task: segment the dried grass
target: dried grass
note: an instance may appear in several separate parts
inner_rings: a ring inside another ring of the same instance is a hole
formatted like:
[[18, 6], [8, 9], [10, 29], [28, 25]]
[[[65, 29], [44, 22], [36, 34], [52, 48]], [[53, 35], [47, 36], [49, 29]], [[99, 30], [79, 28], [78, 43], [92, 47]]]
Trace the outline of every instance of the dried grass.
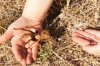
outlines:
[[[90, 28], [88, 27], [96, 28], [100, 26], [99, 20], [98, 20], [100, 16], [100, 1], [98, 0], [55, 0], [54, 4], [51, 8], [49, 15], [46, 20], [43, 27], [46, 29], [48, 29], [50, 32], [52, 37], [48, 43], [44, 44], [43, 48], [41, 49], [40, 56], [38, 62], [41, 64], [33, 64], [29, 66], [100, 66], [100, 57], [96, 57], [87, 53], [82, 50], [80, 46], [76, 45], [71, 39], [71, 34], [73, 27], [76, 28]], [[0, 0], [0, 25], [4, 28], [6, 28], [10, 23], [14, 21], [18, 18], [19, 18], [22, 12], [23, 6], [25, 2], [25, 0]], [[6, 48], [10, 45], [7, 42], [7, 45], [1, 45], [0, 48], [0, 62], [1, 66], [7, 63], [9, 63], [10, 64], [4, 66], [21, 66], [15, 59], [10, 49], [8, 48]], [[1, 31], [0, 32], [4, 31], [4, 30], [0, 28]], [[85, 26], [82, 26], [83, 25]], [[63, 59], [65, 60], [62, 60]]]

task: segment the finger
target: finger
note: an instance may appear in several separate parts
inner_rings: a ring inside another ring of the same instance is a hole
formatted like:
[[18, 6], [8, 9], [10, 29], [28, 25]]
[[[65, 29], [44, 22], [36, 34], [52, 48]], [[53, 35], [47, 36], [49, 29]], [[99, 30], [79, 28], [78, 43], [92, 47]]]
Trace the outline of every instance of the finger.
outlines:
[[74, 36], [75, 38], [75, 36], [83, 38], [87, 40], [90, 40], [91, 42], [92, 39], [84, 36], [76, 32], [75, 32], [71, 34], [73, 35], [71, 36]]
[[30, 48], [28, 48], [27, 51], [28, 53], [32, 53], [32, 49]]
[[[20, 62], [23, 66], [26, 66], [26, 60], [22, 55], [22, 49], [21, 51], [22, 47], [21, 46], [17, 44], [13, 44], [12, 46], [12, 50], [15, 56], [15, 57], [19, 63]], [[20, 43], [21, 43], [21, 42], [20, 41]]]
[[84, 36], [76, 32], [74, 32], [73, 31], [72, 36], [77, 36], [84, 37]]
[[39, 42], [35, 42], [32, 46], [32, 56], [34, 61], [38, 60], [37, 59], [38, 52], [39, 46]]
[[24, 46], [27, 48], [28, 48], [32, 46], [33, 43], [34, 45], [34, 41], [31, 41]]
[[12, 46], [12, 50], [14, 54], [16, 59], [17, 59], [18, 62], [20, 62], [24, 59], [23, 58], [21, 54], [21, 46], [16, 44], [15, 44], [13, 45]]
[[100, 45], [99, 44], [97, 45], [90, 46], [90, 45], [82, 47], [82, 49], [90, 54], [96, 55], [100, 55]]
[[80, 30], [77, 30], [76, 32], [86, 37], [93, 39], [95, 41], [97, 41], [97, 39], [96, 35], [94, 35], [90, 33]]
[[20, 62], [22, 65], [22, 66], [26, 66], [26, 59], [25, 58]]
[[32, 60], [32, 55], [33, 54], [29, 53], [26, 58], [26, 60], [27, 64], [31, 64]]
[[93, 34], [97, 36], [100, 36], [100, 31], [90, 29], [86, 29], [85, 32], [87, 32]]
[[0, 38], [0, 44], [5, 42], [10, 39], [13, 35], [13, 31], [11, 30], [7, 30]]
[[89, 43], [91, 42], [80, 37], [76, 36], [77, 37], [72, 37], [72, 40], [79, 44], [79, 45], [84, 46], [91, 44]]
[[26, 58], [27, 65], [28, 63], [29, 65], [32, 61], [32, 51], [29, 47], [27, 50], [28, 54]]

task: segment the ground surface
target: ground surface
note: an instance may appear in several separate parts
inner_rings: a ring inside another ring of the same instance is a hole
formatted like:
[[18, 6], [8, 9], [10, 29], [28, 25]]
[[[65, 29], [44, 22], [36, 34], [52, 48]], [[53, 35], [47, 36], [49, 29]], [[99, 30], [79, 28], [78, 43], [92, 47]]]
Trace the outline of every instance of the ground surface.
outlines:
[[[54, 1], [53, 5], [50, 10], [49, 15], [46, 20], [43, 26], [44, 28], [49, 30], [51, 34], [51, 38], [52, 37], [49, 41], [50, 42], [45, 43], [40, 50], [39, 55], [39, 56], [38, 60], [36, 64], [32, 63], [32, 64], [28, 66], [100, 66], [100, 57], [97, 57], [89, 54], [83, 51], [82, 50], [80, 46], [79, 46], [71, 40], [71, 32], [77, 28], [91, 28], [89, 27], [96, 28], [100, 26], [100, 25], [99, 21], [96, 20], [95, 13], [97, 12], [97, 8], [100, 7], [100, 3], [99, 0], [98, 1], [98, 5], [96, 4], [95, 0], [57, 0], [55, 1]], [[1, 35], [5, 30], [5, 28], [7, 28], [7, 26], [18, 18], [19, 18], [22, 12], [25, 1], [26, 0], [0, 0], [0, 31]], [[11, 51], [11, 49], [9, 49], [10, 44], [8, 41], [5, 45], [1, 45], [0, 48], [0, 66], [21, 66], [16, 60], [13, 55]]]

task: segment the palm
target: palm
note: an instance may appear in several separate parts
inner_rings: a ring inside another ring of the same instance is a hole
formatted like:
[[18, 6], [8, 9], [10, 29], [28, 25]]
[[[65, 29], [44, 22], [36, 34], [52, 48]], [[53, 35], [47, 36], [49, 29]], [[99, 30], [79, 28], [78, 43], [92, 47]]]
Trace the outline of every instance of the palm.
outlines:
[[[14, 54], [16, 59], [22, 64], [24, 65], [29, 64], [33, 61], [32, 60], [36, 61], [37, 57], [38, 47], [39, 49], [39, 43], [31, 40], [32, 41], [28, 41], [31, 39], [30, 34], [30, 32], [22, 30], [15, 30], [15, 28], [24, 28], [28, 30], [31, 30], [33, 32], [40, 31], [41, 30], [41, 26], [38, 21], [37, 24], [32, 22], [32, 20], [27, 21], [26, 19], [21, 18], [17, 20], [9, 26], [7, 30], [0, 38], [0, 43], [3, 43], [8, 40], [11, 39], [12, 46], [12, 50]], [[26, 34], [27, 34], [27, 36], [23, 36]], [[30, 26], [34, 26], [35, 27], [30, 27]]]
[[100, 31], [88, 29], [84, 31], [80, 30], [78, 30], [72, 34], [72, 37], [73, 41], [77, 42], [78, 44], [82, 46], [83, 50], [84, 50], [89, 53], [95, 55], [100, 55]]

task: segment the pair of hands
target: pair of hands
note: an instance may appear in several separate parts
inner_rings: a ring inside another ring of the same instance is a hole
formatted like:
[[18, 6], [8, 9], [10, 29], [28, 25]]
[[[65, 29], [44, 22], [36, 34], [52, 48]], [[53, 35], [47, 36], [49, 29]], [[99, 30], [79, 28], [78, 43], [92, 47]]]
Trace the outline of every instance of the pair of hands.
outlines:
[[[25, 28], [34, 32], [38, 31], [41, 32], [42, 28], [42, 26], [40, 22], [38, 21], [34, 21], [28, 18], [20, 17], [20, 18], [10, 25], [6, 31], [0, 38], [0, 44], [5, 42], [10, 39], [11, 39], [12, 46], [12, 50], [15, 56], [15, 57], [17, 60], [18, 61], [23, 65], [26, 66], [24, 65], [29, 64], [33, 61], [36, 61], [39, 47], [40, 46], [39, 42], [31, 41], [28, 43], [26, 42], [31, 38], [29, 37], [25, 37], [21, 39], [19, 38], [23, 37], [23, 35], [27, 33], [26, 31], [22, 30], [14, 30], [14, 28], [23, 28], [28, 26], [29, 27], [31, 28]], [[92, 54], [96, 55], [100, 55], [100, 31], [93, 30], [89, 29], [84, 30], [86, 31], [79, 30], [75, 30], [77, 31], [72, 33], [72, 37], [73, 41], [77, 42], [78, 44], [82, 46], [83, 50], [84, 50], [89, 53]], [[34, 26], [34, 28], [32, 27], [29, 26]]]
[[[0, 38], [0, 44], [5, 42], [10, 39], [11, 39], [12, 48], [13, 54], [14, 52], [15, 57], [19, 63], [20, 62], [23, 66], [27, 66], [26, 65], [31, 63], [32, 61], [36, 61], [37, 59], [38, 50], [40, 45], [39, 42], [35, 41], [37, 42], [34, 41], [30, 41], [29, 43], [25, 43], [30, 39], [29, 35], [28, 37], [23, 37], [25, 33], [26, 35], [27, 33], [27, 31], [21, 30], [14, 30], [14, 28], [25, 28], [25, 26], [27, 30], [30, 30], [34, 32], [39, 31], [39, 33], [42, 29], [42, 26], [40, 22], [38, 21], [34, 21], [28, 18], [22, 17], [21, 17], [18, 19], [10, 25], [6, 31]], [[34, 28], [32, 27], [29, 26], [34, 26]]]
[[90, 54], [97, 55], [95, 56], [100, 55], [100, 31], [89, 29], [85, 29], [87, 30], [82, 31], [84, 30], [76, 30], [76, 31], [72, 33], [72, 40], [76, 42], [77, 43], [82, 46], [82, 49]]

